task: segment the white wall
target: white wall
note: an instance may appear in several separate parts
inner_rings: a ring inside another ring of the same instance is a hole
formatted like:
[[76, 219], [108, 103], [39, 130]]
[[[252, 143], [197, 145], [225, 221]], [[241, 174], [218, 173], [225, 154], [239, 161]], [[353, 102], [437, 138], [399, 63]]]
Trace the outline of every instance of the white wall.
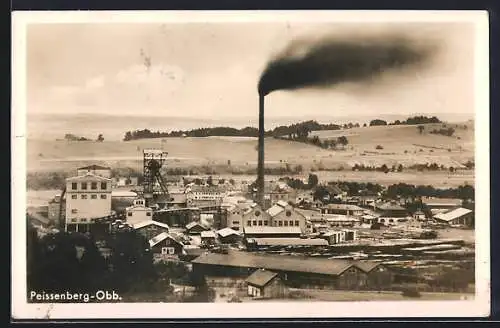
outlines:
[[[90, 223], [90, 219], [106, 216], [111, 214], [111, 181], [102, 181], [104, 180], [94, 176], [89, 176], [78, 179], [72, 179], [67, 181], [66, 192], [66, 223]], [[82, 189], [82, 183], [87, 183], [87, 189]], [[92, 182], [96, 183], [96, 189], [92, 189]], [[74, 183], [78, 184], [76, 190], [72, 189]], [[106, 188], [102, 188], [101, 182], [106, 183]]]

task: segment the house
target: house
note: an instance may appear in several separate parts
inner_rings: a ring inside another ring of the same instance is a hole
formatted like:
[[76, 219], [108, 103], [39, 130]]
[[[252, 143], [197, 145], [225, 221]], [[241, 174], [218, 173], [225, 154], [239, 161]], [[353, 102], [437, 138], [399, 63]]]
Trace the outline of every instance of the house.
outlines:
[[246, 239], [251, 238], [299, 238], [302, 233], [300, 227], [271, 227], [267, 226], [267, 227], [261, 226], [263, 227], [244, 227], [244, 235]]
[[327, 232], [323, 234], [322, 234], [320, 238], [326, 239], [329, 245], [333, 245], [345, 242], [346, 240], [346, 235], [345, 231], [341, 230], [331, 230]]
[[470, 227], [474, 226], [474, 211], [464, 208], [458, 208], [444, 213], [438, 214], [433, 216], [434, 219], [442, 223], [445, 223], [451, 226], [465, 226]]
[[152, 208], [145, 206], [145, 200], [141, 198], [135, 200], [132, 206], [126, 208], [125, 213], [126, 211], [126, 220], [128, 224], [133, 224], [145, 221], [152, 220], [153, 212]]
[[97, 165], [91, 165], [89, 166], [77, 168], [77, 176], [83, 176], [89, 173], [103, 177], [107, 178], [111, 178], [111, 169], [112, 168], [103, 166]]
[[183, 244], [171, 235], [165, 232], [164, 232], [149, 240], [149, 244], [152, 251], [155, 256], [162, 256], [162, 257], [182, 254], [183, 250]]
[[367, 224], [371, 225], [378, 222], [378, 216], [373, 215], [369, 214], [364, 214], [366, 215], [361, 216], [361, 222]]
[[322, 207], [321, 210], [321, 214], [334, 214], [341, 215], [362, 216], [364, 213], [364, 209], [356, 205], [346, 204], [329, 204], [327, 205]]
[[226, 195], [226, 192], [219, 186], [200, 186], [194, 185], [186, 188], [186, 201], [188, 207], [211, 207], [220, 206], [222, 203], [222, 201]]
[[270, 218], [270, 226], [277, 227], [300, 227], [301, 232], [305, 232], [306, 228], [306, 219], [305, 215], [298, 211], [292, 206], [287, 203], [282, 201], [278, 201], [270, 208], [266, 211]]
[[74, 177], [66, 178], [66, 207], [65, 211], [66, 215], [66, 231], [89, 231], [89, 226], [95, 219], [112, 215], [111, 206], [111, 179], [88, 172], [84, 175]]
[[371, 262], [342, 260], [281, 255], [260, 255], [248, 252], [231, 252], [227, 254], [205, 253], [192, 261], [194, 273], [198, 273], [205, 276], [226, 277], [247, 277], [257, 270], [262, 269], [277, 273], [286, 286], [298, 288], [315, 288], [319, 286], [340, 289], [357, 290], [371, 288], [368, 281], [377, 280], [379, 272], [387, 273], [388, 279], [382, 280], [386, 283], [377, 287], [381, 289], [391, 287], [392, 279], [391, 271], [384, 267], [383, 271], [378, 270], [380, 264]]
[[203, 244], [208, 245], [212, 245], [216, 243], [216, 234], [214, 231], [210, 230], [206, 231], [201, 231], [200, 235], [201, 241]]
[[414, 218], [420, 221], [424, 221], [426, 218], [425, 213], [420, 210], [417, 210], [417, 211], [413, 213], [413, 218]]
[[186, 225], [186, 232], [189, 234], [193, 235], [197, 235], [201, 234], [202, 231], [206, 231], [210, 229], [198, 222], [191, 222]]
[[270, 226], [270, 218], [269, 214], [265, 211], [263, 211], [261, 207], [255, 203], [239, 202], [237, 204], [233, 204], [227, 208], [227, 222], [226, 226], [236, 231], [243, 231], [243, 227], [262, 226]]
[[170, 229], [168, 225], [163, 223], [151, 220], [144, 220], [146, 221], [139, 222], [132, 225], [132, 228], [142, 235], [148, 240], [164, 232], [167, 233], [171, 230]]
[[223, 244], [234, 244], [240, 241], [241, 239], [241, 234], [238, 232], [230, 228], [224, 228], [217, 231], [217, 234], [219, 238], [219, 241]]
[[259, 269], [250, 275], [246, 280], [247, 286], [248, 296], [254, 297], [265, 298], [284, 298], [287, 292], [287, 287], [283, 283], [278, 274], [274, 272], [268, 271], [264, 269]]

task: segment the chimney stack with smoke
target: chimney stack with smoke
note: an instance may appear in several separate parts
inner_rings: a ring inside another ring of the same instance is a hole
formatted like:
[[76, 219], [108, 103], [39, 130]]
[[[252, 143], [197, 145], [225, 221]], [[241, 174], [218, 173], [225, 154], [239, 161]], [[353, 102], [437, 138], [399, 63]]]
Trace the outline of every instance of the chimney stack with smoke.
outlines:
[[341, 37], [328, 37], [313, 41], [302, 40], [293, 42], [278, 56], [269, 62], [263, 72], [258, 83], [259, 103], [258, 175], [257, 182], [259, 205], [264, 206], [264, 97], [275, 90], [292, 90], [306, 88], [329, 88], [345, 82], [364, 83], [371, 83], [382, 74], [391, 71], [416, 71], [422, 69], [433, 56], [436, 49], [434, 44], [427, 42], [418, 42], [402, 35], [392, 34], [378, 37], [358, 38], [348, 35]]

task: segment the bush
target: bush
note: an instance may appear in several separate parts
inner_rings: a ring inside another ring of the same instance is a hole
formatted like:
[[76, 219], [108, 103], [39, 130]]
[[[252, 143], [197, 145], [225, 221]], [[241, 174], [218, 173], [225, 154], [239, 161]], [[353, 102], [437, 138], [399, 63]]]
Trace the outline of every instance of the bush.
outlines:
[[375, 148], [380, 150], [383, 149], [383, 146], [379, 145], [378, 144]]
[[415, 288], [403, 288], [402, 292], [402, 296], [406, 297], [419, 298], [421, 297], [421, 295], [419, 291]]

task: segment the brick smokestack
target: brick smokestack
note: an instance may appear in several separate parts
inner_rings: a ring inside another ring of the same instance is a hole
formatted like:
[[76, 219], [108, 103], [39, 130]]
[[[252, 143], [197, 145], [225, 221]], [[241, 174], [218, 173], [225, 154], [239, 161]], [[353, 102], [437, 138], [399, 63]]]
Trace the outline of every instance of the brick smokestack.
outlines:
[[265, 98], [263, 94], [259, 93], [259, 125], [258, 148], [258, 156], [257, 179], [257, 203], [264, 209], [264, 136], [265, 132], [264, 123], [264, 100]]

